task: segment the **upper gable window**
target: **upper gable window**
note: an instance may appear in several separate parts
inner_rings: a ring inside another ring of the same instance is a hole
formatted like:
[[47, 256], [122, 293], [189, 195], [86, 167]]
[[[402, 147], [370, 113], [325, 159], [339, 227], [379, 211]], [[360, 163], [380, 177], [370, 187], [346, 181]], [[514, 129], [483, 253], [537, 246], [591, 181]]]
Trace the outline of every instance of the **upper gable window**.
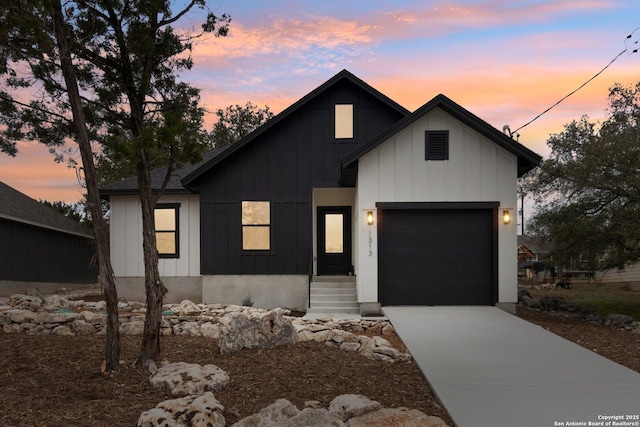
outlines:
[[353, 112], [353, 104], [335, 104], [335, 139], [346, 139], [353, 138], [354, 133], [353, 129], [354, 125]]
[[440, 131], [425, 131], [425, 160], [449, 160], [449, 130], [442, 130]]

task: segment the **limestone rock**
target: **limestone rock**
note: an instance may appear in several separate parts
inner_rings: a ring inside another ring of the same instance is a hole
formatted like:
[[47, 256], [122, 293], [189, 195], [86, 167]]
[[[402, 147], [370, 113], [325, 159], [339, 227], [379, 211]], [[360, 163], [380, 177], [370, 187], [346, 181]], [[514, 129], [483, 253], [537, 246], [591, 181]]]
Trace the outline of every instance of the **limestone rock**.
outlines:
[[58, 326], [56, 327], [52, 330], [52, 334], [64, 336], [75, 336], [75, 333], [68, 327], [70, 326], [63, 325], [62, 326]]
[[120, 333], [124, 335], [141, 335], [144, 330], [144, 321], [130, 321], [132, 322], [121, 323], [119, 329]]
[[284, 317], [285, 310], [277, 308], [266, 312], [255, 311], [246, 313], [232, 312], [224, 316], [221, 320], [222, 325], [219, 342], [220, 349], [222, 354], [229, 354], [243, 349], [272, 348], [279, 345], [297, 342], [298, 334], [290, 319]]
[[211, 392], [207, 392], [199, 396], [189, 396], [181, 398], [169, 400], [162, 402], [152, 409], [143, 413], [139, 418], [137, 424], [138, 427], [172, 426], [200, 426], [225, 427], [225, 420], [222, 414], [224, 408], [215, 398]]
[[10, 324], [3, 325], [3, 331], [6, 333], [23, 333], [24, 331], [20, 324], [14, 323]]
[[42, 299], [38, 296], [32, 295], [18, 294], [14, 294], [9, 297], [8, 301], [8, 305], [16, 309], [28, 310], [32, 311], [36, 311], [40, 310], [43, 305]]
[[420, 411], [415, 409], [411, 410], [404, 408], [384, 408], [356, 417], [350, 419], [346, 425], [349, 427], [446, 427], [447, 425], [441, 418], [427, 415]]
[[329, 411], [322, 408], [320, 409], [306, 408], [297, 415], [289, 419], [285, 422], [281, 424], [284, 427], [340, 427], [344, 426], [344, 423], [329, 413]]
[[76, 319], [71, 325], [72, 330], [73, 330], [79, 335], [91, 335], [95, 334], [96, 330], [93, 324], [89, 323], [82, 319]]
[[245, 418], [232, 425], [235, 427], [264, 427], [278, 425], [284, 425], [285, 421], [301, 413], [292, 403], [285, 399], [278, 399], [277, 401], [261, 410], [260, 412], [251, 416]]
[[615, 327], [622, 328], [626, 326], [630, 326], [634, 321], [632, 317], [624, 315], [618, 314], [609, 314], [605, 319], [605, 325], [613, 326]]
[[215, 339], [218, 339], [220, 336], [220, 326], [211, 322], [207, 322], [200, 325], [200, 334], [204, 337]]
[[189, 300], [184, 300], [179, 304], [171, 309], [176, 315], [181, 316], [196, 316], [200, 315], [202, 311], [196, 304]]
[[201, 336], [201, 331], [198, 322], [187, 321], [183, 321], [178, 324], [173, 326], [173, 333], [176, 335], [199, 336]]
[[206, 391], [217, 391], [222, 389], [229, 381], [229, 377], [227, 373], [215, 365], [210, 364], [202, 366], [195, 364], [190, 364], [183, 362], [168, 364], [161, 367], [151, 375], [150, 380], [151, 385], [155, 387], [161, 387], [165, 389], [175, 396], [182, 396], [203, 394]]
[[352, 394], [340, 395], [331, 401], [329, 408], [329, 412], [334, 416], [342, 421], [346, 421], [351, 418], [363, 415], [367, 413], [381, 409], [381, 405], [377, 402], [371, 400], [365, 396]]

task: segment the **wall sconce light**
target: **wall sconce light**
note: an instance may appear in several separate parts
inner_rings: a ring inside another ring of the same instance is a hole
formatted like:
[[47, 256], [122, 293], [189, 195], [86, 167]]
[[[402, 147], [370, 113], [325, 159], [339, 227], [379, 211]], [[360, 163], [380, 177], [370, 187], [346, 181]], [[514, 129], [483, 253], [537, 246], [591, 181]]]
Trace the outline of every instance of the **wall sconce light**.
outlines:
[[511, 221], [510, 213], [508, 209], [507, 211], [506, 208], [503, 212], [503, 216], [502, 219], [504, 224], [506, 225], [510, 223]]
[[368, 211], [367, 214], [367, 224], [369, 225], [373, 225], [374, 221], [373, 211]]

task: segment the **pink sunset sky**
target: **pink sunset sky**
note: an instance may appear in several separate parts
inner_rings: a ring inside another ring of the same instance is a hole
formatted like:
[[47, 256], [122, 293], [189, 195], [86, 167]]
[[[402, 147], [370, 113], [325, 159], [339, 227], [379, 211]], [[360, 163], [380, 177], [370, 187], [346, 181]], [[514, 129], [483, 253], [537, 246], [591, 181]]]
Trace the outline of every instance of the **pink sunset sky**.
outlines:
[[[627, 50], [598, 77], [559, 105], [520, 131], [519, 142], [543, 156], [551, 152], [546, 143], [549, 135], [561, 132], [565, 124], [586, 114], [595, 121], [604, 117], [609, 89], [615, 82], [630, 85], [640, 81], [640, 53], [632, 54], [640, 37], [640, 3], [636, 0], [524, 0], [380, 1], [376, 0], [348, 1], [286, 1], [209, 1], [209, 7], [218, 14], [228, 13], [233, 17], [227, 38], [202, 40], [193, 47], [194, 69], [182, 75], [182, 79], [201, 89], [202, 102], [210, 112], [206, 119], [206, 129], [211, 130], [215, 119], [214, 110], [234, 104], [244, 104], [249, 101], [278, 113], [343, 69], [348, 70], [412, 112], [441, 92], [501, 131], [506, 124], [513, 130], [519, 128], [592, 77], [623, 51]], [[0, 180], [35, 199], [78, 201], [84, 194], [75, 172], [64, 164], [56, 164], [47, 148], [37, 143], [20, 143], [15, 159], [0, 152]], [[182, 25], [199, 26], [202, 16], [194, 14]]]

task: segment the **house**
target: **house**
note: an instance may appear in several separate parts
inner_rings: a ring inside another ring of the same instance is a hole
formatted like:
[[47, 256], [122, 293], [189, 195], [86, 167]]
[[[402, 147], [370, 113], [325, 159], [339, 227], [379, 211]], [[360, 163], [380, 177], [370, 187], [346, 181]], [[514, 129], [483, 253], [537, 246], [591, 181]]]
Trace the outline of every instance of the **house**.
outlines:
[[23, 293], [29, 288], [36, 288], [43, 293], [52, 292], [61, 287], [73, 287], [97, 282], [97, 272], [91, 261], [95, 253], [92, 233], [87, 228], [1, 182], [0, 183], [0, 295], [7, 296], [16, 293]]
[[[516, 179], [540, 164], [540, 157], [441, 94], [412, 113], [344, 69], [242, 140], [228, 148], [209, 152], [200, 164], [183, 166], [173, 177], [155, 212], [161, 274], [169, 290], [168, 299], [238, 304], [249, 295], [259, 307], [307, 308], [314, 281], [327, 276], [351, 277], [359, 305], [367, 310], [381, 305], [450, 305], [512, 303], [517, 302], [516, 224], [502, 218], [516, 213]], [[104, 186], [100, 192], [111, 201], [111, 254], [120, 296], [140, 298], [144, 293], [140, 204], [138, 198], [135, 178]], [[154, 183], [158, 187], [162, 171], [156, 171]]]
[[554, 266], [550, 262], [549, 255], [551, 250], [549, 241], [543, 237], [535, 236], [517, 235], [517, 241], [518, 245], [517, 249], [518, 263], [518, 269], [521, 276], [530, 280], [534, 279], [543, 281], [554, 282], [556, 273]]

